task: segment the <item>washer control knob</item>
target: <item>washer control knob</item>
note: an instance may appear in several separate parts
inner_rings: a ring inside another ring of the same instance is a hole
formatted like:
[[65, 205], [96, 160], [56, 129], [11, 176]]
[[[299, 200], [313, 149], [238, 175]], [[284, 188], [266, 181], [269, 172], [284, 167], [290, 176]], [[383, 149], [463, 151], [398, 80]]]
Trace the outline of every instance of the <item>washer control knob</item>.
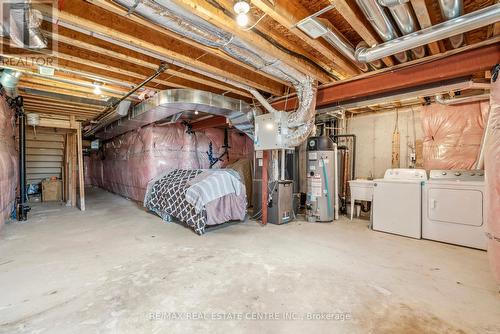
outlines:
[[455, 172], [454, 175], [456, 176], [460, 176], [461, 174], [461, 172]]
[[443, 175], [447, 175], [447, 173], [443, 171], [442, 174]]
[[471, 173], [470, 176], [475, 176], [476, 174], [475, 173]]

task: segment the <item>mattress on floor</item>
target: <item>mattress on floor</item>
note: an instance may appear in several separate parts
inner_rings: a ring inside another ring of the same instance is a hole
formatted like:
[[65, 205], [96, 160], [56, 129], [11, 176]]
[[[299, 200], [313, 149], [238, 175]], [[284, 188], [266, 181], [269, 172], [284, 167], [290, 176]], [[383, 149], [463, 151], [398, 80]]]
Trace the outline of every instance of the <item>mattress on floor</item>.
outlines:
[[218, 225], [229, 221], [244, 220], [246, 213], [247, 202], [245, 186], [241, 181], [238, 173], [230, 169], [205, 170], [201, 169], [177, 169], [161, 175], [149, 182], [143, 206], [159, 215], [164, 220], [168, 222], [175, 220], [182, 222], [191, 228], [198, 234], [203, 234], [207, 225]]

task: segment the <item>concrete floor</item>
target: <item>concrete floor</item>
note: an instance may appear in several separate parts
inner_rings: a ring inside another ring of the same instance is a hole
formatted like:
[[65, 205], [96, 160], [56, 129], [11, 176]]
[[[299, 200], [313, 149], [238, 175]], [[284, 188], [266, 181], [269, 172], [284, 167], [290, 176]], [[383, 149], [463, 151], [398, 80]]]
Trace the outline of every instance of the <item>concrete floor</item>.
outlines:
[[[11, 223], [0, 230], [0, 333], [7, 333], [251, 333], [303, 333], [307, 330], [316, 333], [500, 333], [500, 295], [489, 271], [486, 254], [480, 251], [427, 241], [414, 240], [371, 231], [365, 221], [348, 222], [344, 219], [333, 224], [315, 224], [296, 222], [283, 226], [260, 226], [255, 222], [248, 222], [213, 231], [201, 237], [180, 225], [163, 223], [159, 218], [142, 210], [134, 203], [101, 190], [89, 189], [86, 213], [57, 205], [37, 206], [27, 223]], [[278, 318], [278, 320], [254, 320], [264, 316]], [[188, 316], [207, 319], [186, 320]]]

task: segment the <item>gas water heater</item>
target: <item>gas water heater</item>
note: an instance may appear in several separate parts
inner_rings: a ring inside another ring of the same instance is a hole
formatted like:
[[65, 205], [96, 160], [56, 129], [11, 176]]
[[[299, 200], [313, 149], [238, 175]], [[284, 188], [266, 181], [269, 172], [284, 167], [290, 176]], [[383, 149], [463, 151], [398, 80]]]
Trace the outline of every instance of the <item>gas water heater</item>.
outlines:
[[306, 217], [309, 222], [331, 222], [335, 219], [338, 219], [338, 207], [339, 203], [338, 198], [337, 153], [337, 146], [330, 138], [326, 137], [310, 137], [307, 142], [307, 189], [306, 212]]

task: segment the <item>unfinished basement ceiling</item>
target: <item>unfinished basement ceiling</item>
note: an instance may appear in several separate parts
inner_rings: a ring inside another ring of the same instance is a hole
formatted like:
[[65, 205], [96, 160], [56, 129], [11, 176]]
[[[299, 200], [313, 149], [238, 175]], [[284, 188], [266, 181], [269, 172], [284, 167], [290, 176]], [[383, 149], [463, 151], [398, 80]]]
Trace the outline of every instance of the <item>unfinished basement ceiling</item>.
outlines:
[[[45, 15], [41, 28], [56, 63], [52, 75], [40, 74], [37, 66], [21, 62], [24, 56], [46, 54], [48, 49], [28, 50], [12, 47], [7, 37], [2, 37], [2, 67], [23, 72], [17, 88], [26, 101], [26, 111], [52, 115], [61, 118], [72, 116], [81, 121], [89, 121], [99, 118], [106, 105], [119, 98], [152, 74], [163, 60], [169, 63], [168, 69], [129, 98], [134, 104], [140, 101], [144, 94], [172, 88], [190, 88], [224, 95], [252, 103], [253, 95], [236, 83], [255, 89], [266, 98], [278, 98], [294, 92], [291, 84], [230, 56], [219, 49], [206, 46], [168, 30], [119, 5], [117, 1], [102, 0], [72, 1], [60, 2], [57, 9], [33, 5]], [[410, 66], [423, 60], [411, 60], [401, 65], [393, 56], [382, 58], [383, 68], [364, 73], [350, 60], [321, 38], [312, 39], [295, 26], [299, 21], [329, 6], [334, 7], [317, 17], [328, 27], [333, 30], [354, 47], [363, 42], [372, 45], [383, 42], [363, 13], [355, 0], [303, 0], [292, 2], [285, 0], [251, 0], [249, 28], [239, 29], [234, 21], [233, 0], [196, 1], [192, 0], [174, 0], [179, 6], [196, 14], [223, 30], [230, 31], [238, 38], [268, 52], [293, 68], [318, 80], [321, 86], [376, 74], [394, 67]], [[410, 8], [421, 28], [426, 24], [436, 25], [444, 20], [437, 1], [412, 0]], [[461, 48], [468, 50], [485, 44], [498, 43], [499, 23], [465, 33], [466, 44]], [[438, 58], [455, 51], [446, 39], [426, 46], [426, 57]], [[463, 6], [465, 14], [494, 5], [494, 0], [475, 1], [465, 0]], [[102, 91], [97, 95], [94, 89], [97, 81]], [[480, 79], [485, 77], [483, 73], [470, 73]]]

